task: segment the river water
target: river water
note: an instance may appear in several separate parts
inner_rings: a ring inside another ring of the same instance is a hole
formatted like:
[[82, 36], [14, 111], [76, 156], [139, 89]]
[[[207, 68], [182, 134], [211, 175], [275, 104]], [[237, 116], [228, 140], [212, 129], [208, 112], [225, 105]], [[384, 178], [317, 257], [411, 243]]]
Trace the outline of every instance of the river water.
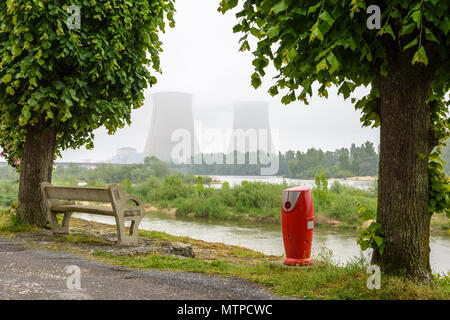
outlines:
[[[299, 186], [308, 186], [312, 188], [315, 184], [315, 180], [307, 179], [298, 179], [284, 178], [280, 176], [211, 176], [216, 180], [220, 181], [222, 183], [226, 181], [232, 187], [239, 184], [243, 181], [255, 181], [273, 183], [281, 184], [285, 180], [287, 184]], [[374, 186], [375, 181], [365, 180], [354, 180], [332, 179], [328, 179], [328, 186], [330, 187], [334, 181], [339, 181], [342, 185], [352, 186], [364, 189]]]
[[[153, 216], [145, 216], [140, 225], [140, 229], [159, 231], [178, 236], [186, 236], [194, 239], [240, 246], [258, 251], [268, 255], [284, 255], [284, 250], [280, 225], [260, 225], [231, 222], [206, 221], [199, 219], [177, 219], [169, 217]], [[355, 257], [360, 257], [362, 253], [356, 242], [357, 234], [353, 231], [324, 229], [320, 228], [314, 230], [312, 256], [316, 255], [325, 247], [332, 250], [334, 262], [343, 264]], [[450, 237], [433, 235], [431, 241], [431, 255], [430, 259], [433, 272], [444, 273], [450, 272]], [[102, 223], [115, 224], [115, 220], [113, 217], [88, 214], [73, 214], [74, 217]], [[367, 259], [369, 255], [367, 251], [363, 254]]]

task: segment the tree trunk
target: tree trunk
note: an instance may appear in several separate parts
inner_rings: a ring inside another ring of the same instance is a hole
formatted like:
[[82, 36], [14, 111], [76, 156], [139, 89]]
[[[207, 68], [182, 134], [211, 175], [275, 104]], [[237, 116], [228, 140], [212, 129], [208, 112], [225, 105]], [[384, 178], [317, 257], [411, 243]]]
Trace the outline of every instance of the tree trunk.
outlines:
[[56, 131], [44, 122], [41, 122], [34, 126], [28, 125], [24, 149], [23, 158], [21, 162], [19, 191], [17, 216], [21, 222], [43, 227], [48, 221], [47, 213], [40, 189], [41, 182], [51, 182], [56, 140]]
[[393, 57], [388, 77], [380, 77], [378, 81], [380, 94], [380, 115], [381, 119], [377, 222], [381, 223], [384, 230], [385, 251], [381, 256], [377, 251], [373, 254], [372, 263], [379, 265], [385, 274], [401, 275], [420, 280], [429, 279], [431, 272], [429, 259], [430, 253], [430, 220], [431, 216], [427, 208], [429, 196], [428, 181], [428, 160], [432, 147], [433, 133], [430, 115], [430, 106], [425, 102], [429, 95], [432, 75], [430, 68], [411, 66], [411, 58], [399, 55]]

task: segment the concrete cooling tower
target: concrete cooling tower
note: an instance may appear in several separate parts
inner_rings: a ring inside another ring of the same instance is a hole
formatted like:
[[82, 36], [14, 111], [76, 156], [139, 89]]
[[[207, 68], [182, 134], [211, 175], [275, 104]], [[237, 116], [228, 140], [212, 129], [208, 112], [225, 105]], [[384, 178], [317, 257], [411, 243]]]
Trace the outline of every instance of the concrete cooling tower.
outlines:
[[[173, 159], [172, 155], [174, 148], [179, 151], [181, 139], [179, 133], [185, 132], [189, 137], [184, 136], [184, 141], [190, 149], [190, 154], [184, 153], [183, 158], [189, 158], [198, 152], [198, 144], [195, 136], [193, 115], [192, 112], [192, 95], [188, 93], [174, 92], [160, 92], [152, 95], [152, 102], [153, 110], [150, 130], [144, 151], [144, 157], [155, 156], [160, 160], [176, 162], [181, 159], [179, 152]], [[172, 141], [172, 134], [179, 140]]]
[[[271, 130], [269, 122], [268, 109], [268, 102], [250, 101], [248, 102], [239, 102], [234, 105], [234, 110], [233, 129], [228, 149], [229, 152], [236, 150], [243, 153], [246, 152], [256, 152], [256, 149], [268, 152], [275, 151], [273, 143]], [[242, 150], [243, 142], [245, 140], [245, 150]]]

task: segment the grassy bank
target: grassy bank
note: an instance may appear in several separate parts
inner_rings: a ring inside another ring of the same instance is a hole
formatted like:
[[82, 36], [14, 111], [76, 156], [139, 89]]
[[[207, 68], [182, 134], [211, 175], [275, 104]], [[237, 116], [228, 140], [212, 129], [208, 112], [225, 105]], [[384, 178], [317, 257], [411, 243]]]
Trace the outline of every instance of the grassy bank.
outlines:
[[[357, 258], [343, 266], [337, 266], [331, 260], [331, 254], [325, 250], [321, 255], [314, 257], [313, 265], [305, 267], [287, 267], [280, 262], [270, 262], [246, 263], [241, 261], [239, 264], [221, 259], [210, 261], [197, 258], [183, 259], [155, 254], [123, 257], [106, 252], [97, 252], [93, 255], [113, 264], [135, 268], [169, 270], [195, 272], [242, 278], [267, 286], [276, 294], [282, 296], [312, 299], [450, 299], [450, 278], [436, 275], [434, 281], [429, 284], [418, 284], [403, 278], [382, 275], [381, 289], [377, 290], [368, 290], [367, 285], [367, 266], [363, 260]], [[237, 257], [243, 254], [252, 255], [242, 248], [240, 252], [234, 252]]]
[[[0, 216], [0, 233], [25, 239], [29, 235], [31, 247], [52, 250], [69, 250], [89, 258], [101, 260], [114, 265], [119, 265], [131, 268], [183, 271], [242, 278], [266, 286], [279, 296], [314, 299], [450, 299], [450, 276], [434, 275], [433, 282], [426, 284], [418, 284], [404, 278], [382, 275], [380, 290], [367, 290], [367, 265], [363, 259], [357, 258], [343, 266], [333, 263], [331, 250], [324, 249], [315, 257], [313, 265], [305, 267], [289, 267], [282, 264], [282, 257], [270, 256], [244, 248], [196, 240], [186, 237], [178, 237], [159, 232], [147, 231], [139, 231], [140, 237], [157, 241], [179, 242], [191, 245], [196, 257], [188, 258], [164, 255], [156, 253], [128, 255], [124, 256], [98, 249], [106, 241], [91, 233], [92, 229], [100, 231], [109, 230], [114, 233], [114, 227], [73, 218], [72, 227], [77, 233], [67, 236], [50, 236], [45, 232], [45, 244], [40, 245], [36, 235], [41, 229], [25, 227], [17, 228], [17, 221], [4, 211]], [[81, 250], [90, 245], [89, 250]]]
[[[120, 184], [126, 191], [159, 208], [175, 209], [176, 216], [191, 216], [201, 218], [208, 218], [224, 220], [247, 220], [265, 223], [279, 223], [281, 199], [283, 190], [292, 186], [286, 183], [276, 184], [271, 183], [243, 181], [240, 185], [232, 187], [225, 181], [220, 188], [205, 187], [201, 180], [196, 184], [184, 182], [181, 176], [171, 176], [164, 179], [153, 178], [138, 184], [133, 184], [129, 181], [125, 181]], [[345, 186], [336, 181], [330, 188], [326, 196], [313, 190], [312, 194], [316, 212], [320, 212], [324, 218], [341, 221], [350, 226], [356, 227], [358, 225], [357, 202], [364, 203], [369, 209], [376, 210], [376, 191], [373, 187], [366, 190]]]

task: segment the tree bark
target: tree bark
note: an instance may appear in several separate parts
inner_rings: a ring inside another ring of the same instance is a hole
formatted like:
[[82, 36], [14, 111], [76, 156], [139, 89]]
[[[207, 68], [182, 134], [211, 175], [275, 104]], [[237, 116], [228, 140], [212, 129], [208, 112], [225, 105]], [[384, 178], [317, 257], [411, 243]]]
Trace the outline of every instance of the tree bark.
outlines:
[[429, 95], [433, 72], [431, 68], [420, 67], [411, 65], [411, 58], [393, 54], [390, 62], [391, 68], [388, 68], [389, 76], [385, 77], [380, 76], [378, 80], [380, 95], [380, 119], [381, 117], [377, 223], [381, 223], [384, 230], [385, 249], [382, 255], [375, 251], [372, 257], [372, 263], [379, 265], [384, 273], [400, 275], [419, 280], [429, 279], [431, 273], [429, 257], [430, 253], [430, 220], [431, 216], [427, 208], [429, 196], [428, 181], [428, 159], [433, 147], [431, 143], [433, 132], [431, 120], [430, 106], [425, 102]]
[[21, 222], [42, 227], [45, 226], [48, 220], [47, 213], [40, 189], [41, 182], [51, 182], [52, 173], [56, 141], [56, 130], [42, 121], [34, 126], [28, 124], [23, 156], [21, 160], [18, 206], [17, 215]]

